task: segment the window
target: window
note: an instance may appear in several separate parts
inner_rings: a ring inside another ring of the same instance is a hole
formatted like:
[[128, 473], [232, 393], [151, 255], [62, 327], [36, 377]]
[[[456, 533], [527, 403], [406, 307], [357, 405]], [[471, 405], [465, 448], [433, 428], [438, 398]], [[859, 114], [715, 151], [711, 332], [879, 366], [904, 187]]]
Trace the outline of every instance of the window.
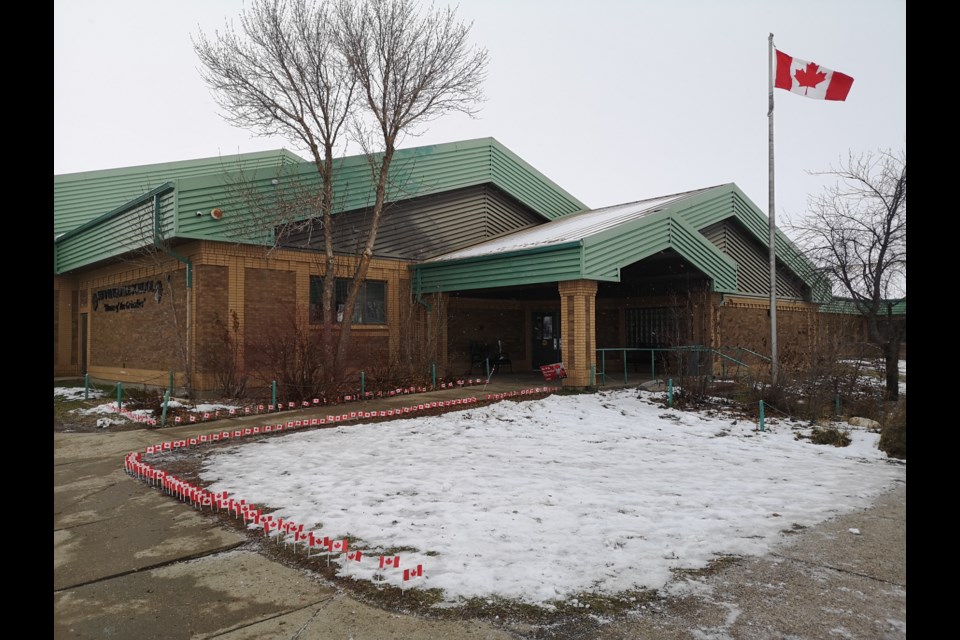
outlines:
[[[362, 284], [353, 313], [352, 322], [356, 324], [386, 324], [386, 282], [380, 281], [366, 281]], [[322, 296], [323, 278], [319, 276], [310, 276], [310, 323], [320, 323], [322, 318]], [[351, 279], [337, 277], [335, 287], [335, 298], [334, 305], [337, 312], [337, 322], [343, 322], [343, 309]]]
[[687, 339], [687, 326], [677, 309], [662, 307], [656, 308], [637, 308], [625, 310], [627, 346], [632, 348], [667, 347], [683, 344]]

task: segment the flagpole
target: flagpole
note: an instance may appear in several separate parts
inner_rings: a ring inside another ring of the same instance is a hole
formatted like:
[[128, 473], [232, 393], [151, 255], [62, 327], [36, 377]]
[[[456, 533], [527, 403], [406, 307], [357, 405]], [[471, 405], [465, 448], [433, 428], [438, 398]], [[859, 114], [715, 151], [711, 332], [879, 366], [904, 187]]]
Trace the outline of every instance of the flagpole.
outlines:
[[768, 77], [769, 81], [768, 94], [769, 163], [769, 203], [768, 207], [769, 225], [770, 310], [771, 334], [771, 384], [776, 385], [778, 373], [777, 338], [776, 305], [776, 263], [775, 242], [776, 228], [775, 221], [774, 174], [774, 60], [775, 51], [772, 32], [768, 39]]

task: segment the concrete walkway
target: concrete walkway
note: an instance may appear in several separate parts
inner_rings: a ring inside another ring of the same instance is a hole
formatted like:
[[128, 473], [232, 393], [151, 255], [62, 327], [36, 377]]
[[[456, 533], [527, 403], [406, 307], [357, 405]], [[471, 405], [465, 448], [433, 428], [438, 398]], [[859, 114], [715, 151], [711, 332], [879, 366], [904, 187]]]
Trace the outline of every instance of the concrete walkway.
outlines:
[[[906, 638], [906, 486], [882, 497], [871, 509], [839, 518], [798, 534], [768, 557], [741, 560], [710, 576], [689, 581], [675, 595], [666, 595], [623, 620], [585, 621], [549, 629], [472, 620], [435, 621], [369, 607], [323, 579], [264, 557], [247, 538], [127, 475], [123, 472], [123, 456], [160, 441], [230, 428], [264, 424], [262, 416], [171, 428], [103, 433], [54, 433], [54, 638], [100, 639], [259, 638], [380, 640], [564, 638], [631, 639], [902, 638]], [[544, 385], [527, 376], [504, 377], [485, 389], [469, 387], [418, 395], [418, 401], [474, 396]], [[378, 408], [409, 405], [412, 397], [375, 401]]]

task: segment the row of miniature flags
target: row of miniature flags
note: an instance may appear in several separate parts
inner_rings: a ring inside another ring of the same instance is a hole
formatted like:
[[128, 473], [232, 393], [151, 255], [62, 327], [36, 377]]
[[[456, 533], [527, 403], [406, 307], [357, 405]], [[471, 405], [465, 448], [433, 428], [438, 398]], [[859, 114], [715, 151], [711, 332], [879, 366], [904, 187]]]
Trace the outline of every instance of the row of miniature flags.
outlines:
[[[222, 441], [282, 432], [307, 427], [334, 425], [363, 419], [408, 417], [416, 412], [473, 404], [479, 401], [476, 397], [464, 398], [418, 404], [400, 408], [375, 411], [353, 411], [337, 415], [330, 415], [320, 418], [309, 418], [294, 420], [289, 420], [285, 423], [225, 430], [217, 433], [205, 434], [160, 443], [146, 447], [145, 454], [156, 454], [177, 449]], [[549, 387], [538, 387], [495, 394], [486, 394], [485, 400], [492, 401], [515, 397], [540, 394], [554, 390]]]
[[[229, 496], [228, 492], [215, 493], [194, 485], [174, 475], [145, 463], [140, 452], [132, 452], [125, 457], [124, 468], [127, 473], [200, 510], [223, 511], [235, 518], [242, 518], [246, 527], [263, 528], [264, 535], [286, 545], [292, 544], [296, 553], [298, 544], [302, 543], [308, 558], [326, 556], [328, 567], [332, 558], [336, 556], [344, 562], [376, 564], [375, 582], [383, 583], [388, 582], [385, 571], [390, 569], [400, 572], [401, 559], [399, 555], [364, 556], [362, 550], [349, 551], [349, 539], [332, 539], [327, 536], [320, 537], [316, 532], [303, 530], [305, 525], [263, 514], [260, 508]], [[423, 565], [419, 564], [414, 567], [403, 567], [401, 588], [405, 588], [411, 581], [423, 577]]]
[[[260, 404], [239, 408], [233, 407], [200, 412], [189, 412], [186, 418], [178, 415], [173, 418], [175, 424], [204, 422], [214, 420], [218, 420], [226, 416], [233, 417], [241, 415], [252, 415], [279, 411], [317, 407], [324, 404], [320, 398], [313, 398], [312, 402], [307, 400], [273, 404]], [[387, 391], [383, 391], [348, 394], [338, 398], [338, 402], [346, 402], [427, 392], [430, 388], [422, 386], [411, 386]], [[467, 386], [484, 384], [485, 380], [480, 378], [442, 382], [437, 387], [442, 390], [460, 388]], [[122, 407], [117, 412], [123, 414], [129, 419], [152, 426], [157, 426], [157, 419]]]

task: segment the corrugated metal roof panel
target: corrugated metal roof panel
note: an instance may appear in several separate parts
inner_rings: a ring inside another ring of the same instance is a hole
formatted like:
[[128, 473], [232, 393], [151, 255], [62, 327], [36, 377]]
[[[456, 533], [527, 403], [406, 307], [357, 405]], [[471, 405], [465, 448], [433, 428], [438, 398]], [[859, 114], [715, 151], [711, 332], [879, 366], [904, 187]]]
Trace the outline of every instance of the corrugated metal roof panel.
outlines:
[[689, 197], [706, 190], [697, 190], [592, 210], [566, 215], [530, 229], [521, 231], [462, 250], [442, 255], [427, 261], [429, 263], [473, 257], [486, 256], [502, 253], [549, 246], [587, 238], [649, 216]]
[[286, 150], [278, 150], [229, 156], [215, 157], [57, 175], [54, 176], [54, 220], [55, 234], [67, 232], [114, 209], [163, 184], [180, 178], [222, 174], [227, 171], [253, 171], [258, 168], [276, 166], [280, 164], [301, 163], [303, 159]]

